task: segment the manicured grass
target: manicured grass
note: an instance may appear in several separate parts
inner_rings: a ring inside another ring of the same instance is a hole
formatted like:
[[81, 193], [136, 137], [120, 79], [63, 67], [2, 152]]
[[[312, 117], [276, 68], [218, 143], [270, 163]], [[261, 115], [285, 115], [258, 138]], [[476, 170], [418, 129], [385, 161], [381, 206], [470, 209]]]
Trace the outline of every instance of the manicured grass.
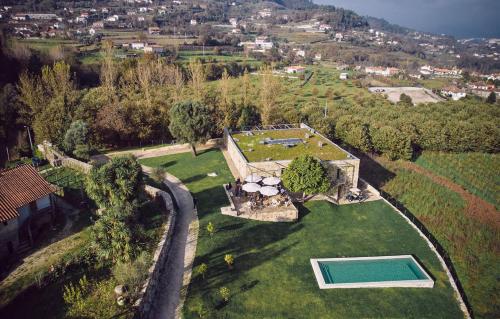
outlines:
[[421, 166], [430, 170], [439, 175], [449, 178], [469, 191], [496, 206], [498, 210], [500, 207], [500, 154], [472, 153], [455, 153], [429, 152], [425, 151], [417, 160], [416, 163]]
[[[242, 133], [234, 134], [233, 137], [238, 146], [249, 162], [254, 162], [265, 161], [267, 157], [273, 160], [292, 160], [300, 155], [307, 154], [318, 157], [323, 160], [338, 160], [347, 158], [347, 153], [327, 141], [318, 135], [315, 135], [305, 129], [291, 129], [287, 130], [253, 131], [254, 135], [249, 136]], [[273, 145], [261, 144], [259, 142], [267, 138], [278, 139], [300, 138], [307, 143], [301, 143], [292, 147], [286, 147], [280, 144]], [[324, 143], [322, 147], [317, 144], [320, 142]], [[306, 138], [307, 133], [310, 137]]]
[[422, 175], [405, 170], [396, 170], [397, 175], [384, 186], [384, 190], [403, 204], [418, 218], [437, 239], [447, 252], [451, 259], [473, 310], [476, 318], [491, 318], [498, 317], [500, 306], [500, 301], [493, 296], [498, 296], [498, 281], [500, 258], [498, 254], [498, 243], [500, 239], [500, 234], [496, 226], [485, 222], [465, 211], [466, 204], [458, 194], [444, 187], [434, 183], [431, 179]]
[[[325, 202], [310, 202], [301, 208], [301, 220], [296, 223], [269, 223], [246, 220], [221, 215], [219, 208], [228, 204], [221, 184], [233, 179], [219, 150], [209, 150], [194, 158], [188, 153], [141, 160], [142, 165], [162, 166], [182, 180], [194, 194], [197, 200], [200, 223], [200, 231], [194, 267], [206, 262], [209, 268], [204, 280], [195, 274], [192, 279], [183, 313], [186, 318], [199, 318], [195, 310], [201, 307], [206, 313], [206, 318], [341, 318], [384, 317], [413, 318], [462, 318], [461, 313], [445, 274], [436, 257], [416, 231], [382, 201], [343, 206], [335, 206]], [[436, 281], [434, 289], [404, 288], [370, 289], [345, 289], [319, 290], [308, 259], [315, 257], [392, 255], [412, 254], [419, 259]], [[228, 287], [232, 293], [228, 304], [222, 303], [218, 291], [222, 287]], [[235, 261], [234, 269], [229, 270], [224, 261], [225, 254], [233, 254]], [[214, 223], [217, 231], [212, 239], [208, 235], [205, 228], [209, 222]], [[206, 174], [215, 171], [219, 176], [211, 179]]]

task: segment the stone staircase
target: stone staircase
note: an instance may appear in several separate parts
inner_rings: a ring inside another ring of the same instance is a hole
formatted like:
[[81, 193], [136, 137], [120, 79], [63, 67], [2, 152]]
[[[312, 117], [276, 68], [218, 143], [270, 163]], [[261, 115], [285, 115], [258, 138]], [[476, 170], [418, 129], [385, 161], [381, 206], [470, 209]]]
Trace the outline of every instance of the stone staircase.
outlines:
[[32, 247], [31, 246], [29, 242], [30, 241], [26, 239], [24, 240], [20, 240], [19, 243], [18, 248], [17, 246], [16, 253], [19, 255], [23, 255], [31, 250]]

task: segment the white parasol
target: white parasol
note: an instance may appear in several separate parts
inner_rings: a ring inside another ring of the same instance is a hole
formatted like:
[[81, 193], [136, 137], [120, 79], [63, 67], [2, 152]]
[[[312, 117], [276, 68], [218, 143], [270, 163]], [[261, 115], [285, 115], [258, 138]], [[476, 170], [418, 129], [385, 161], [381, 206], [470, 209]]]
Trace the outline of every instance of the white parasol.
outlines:
[[281, 181], [282, 180], [278, 177], [267, 177], [263, 179], [263, 183], [266, 185], [275, 186], [273, 185], [278, 185]]
[[262, 181], [262, 177], [256, 174], [252, 174], [252, 175], [247, 176], [245, 179], [246, 182], [251, 183], [257, 183], [261, 181]]
[[277, 188], [270, 186], [265, 186], [261, 188], [260, 188], [259, 192], [263, 195], [268, 196], [273, 196], [278, 194], [279, 192]]
[[247, 192], [252, 193], [259, 191], [261, 188], [261, 186], [255, 183], [247, 183], [242, 186], [242, 189]]

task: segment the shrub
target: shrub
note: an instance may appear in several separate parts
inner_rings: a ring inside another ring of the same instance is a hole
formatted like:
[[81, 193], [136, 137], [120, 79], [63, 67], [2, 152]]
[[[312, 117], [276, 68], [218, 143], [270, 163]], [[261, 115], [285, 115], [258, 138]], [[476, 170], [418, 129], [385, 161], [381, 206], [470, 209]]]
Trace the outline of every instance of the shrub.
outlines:
[[78, 283], [74, 285], [71, 282], [69, 285], [65, 285], [64, 288], [63, 298], [66, 304], [70, 305], [69, 310], [70, 316], [78, 316], [84, 311], [85, 307], [85, 302], [84, 297], [88, 292], [90, 287], [87, 279], [85, 275], [78, 281]]
[[208, 270], [208, 268], [207, 264], [203, 263], [196, 268], [195, 272], [197, 275], [201, 275], [204, 280], [205, 276], [205, 275]]
[[152, 179], [156, 182], [161, 184], [163, 182], [165, 173], [166, 172], [164, 168], [160, 167], [154, 167], [150, 175]]
[[131, 297], [134, 298], [136, 293], [139, 292], [142, 285], [148, 274], [148, 270], [151, 263], [151, 258], [148, 253], [143, 251], [139, 255], [134, 261], [128, 262], [119, 262], [114, 266], [112, 270], [113, 276], [119, 284], [127, 286], [132, 295]]
[[234, 263], [234, 259], [233, 255], [230, 254], [226, 254], [224, 257], [224, 259], [230, 269], [231, 269]]
[[211, 238], [214, 234], [216, 230], [214, 224], [211, 222], [209, 222], [206, 227], [207, 231]]
[[230, 298], [230, 292], [229, 288], [225, 287], [221, 287], [219, 290], [219, 293], [224, 302], [228, 302]]

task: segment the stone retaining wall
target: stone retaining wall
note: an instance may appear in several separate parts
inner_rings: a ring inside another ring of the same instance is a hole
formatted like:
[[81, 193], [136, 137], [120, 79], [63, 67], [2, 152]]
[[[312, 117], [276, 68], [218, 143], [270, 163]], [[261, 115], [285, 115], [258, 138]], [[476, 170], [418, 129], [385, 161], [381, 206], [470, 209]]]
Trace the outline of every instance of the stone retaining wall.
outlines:
[[154, 254], [152, 264], [149, 270], [148, 276], [141, 291], [139, 299], [135, 302], [134, 306], [137, 309], [134, 318], [150, 318], [153, 305], [154, 298], [157, 294], [158, 285], [163, 265], [168, 257], [174, 230], [177, 213], [174, 208], [171, 196], [166, 192], [148, 185], [145, 187], [145, 191], [154, 198], [161, 197], [164, 202], [165, 206], [169, 212], [166, 224], [159, 242]]
[[37, 145], [38, 150], [42, 153], [52, 166], [56, 167], [60, 166], [67, 167], [72, 169], [77, 170], [85, 174], [89, 173], [93, 165], [78, 160], [70, 157], [55, 148], [51, 143], [45, 141], [41, 144]]

